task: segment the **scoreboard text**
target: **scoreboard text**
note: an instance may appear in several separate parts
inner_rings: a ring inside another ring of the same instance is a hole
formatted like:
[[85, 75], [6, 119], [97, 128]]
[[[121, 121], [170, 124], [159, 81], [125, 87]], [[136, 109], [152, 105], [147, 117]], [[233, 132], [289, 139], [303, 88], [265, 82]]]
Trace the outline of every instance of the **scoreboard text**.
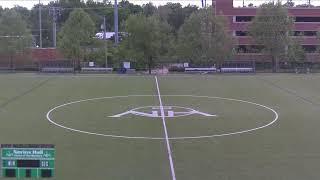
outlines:
[[54, 173], [55, 161], [55, 152], [54, 145], [49, 145], [45, 144], [39, 145], [30, 144], [32, 145], [12, 144], [1, 144], [1, 171], [2, 177], [28, 178], [44, 178], [53, 177]]

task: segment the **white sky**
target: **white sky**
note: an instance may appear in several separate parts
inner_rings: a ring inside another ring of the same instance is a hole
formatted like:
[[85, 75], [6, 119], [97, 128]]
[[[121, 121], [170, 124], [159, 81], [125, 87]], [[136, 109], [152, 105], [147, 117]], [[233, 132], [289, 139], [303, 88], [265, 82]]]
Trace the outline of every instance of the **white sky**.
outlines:
[[[189, 4], [196, 5], [200, 7], [201, 7], [201, 0], [129, 0], [130, 2], [141, 5], [146, 3], [151, 2], [156, 5], [163, 5], [167, 3], [168, 2], [180, 3], [184, 6], [188, 5]], [[4, 7], [8, 7], [10, 8], [14, 6], [15, 5], [17, 5], [29, 8], [29, 9], [33, 7], [33, 5], [38, 3], [40, 1], [38, 0], [0, 0], [0, 6]], [[257, 5], [273, 0], [245, 0], [245, 5], [247, 5], [250, 3], [254, 3], [252, 4]], [[234, 0], [234, 5], [235, 7], [240, 6], [242, 6], [243, 0]], [[308, 2], [308, 0], [292, 0], [297, 4], [304, 4]], [[311, 4], [318, 5], [320, 5], [320, 0], [311, 0]], [[41, 0], [41, 1], [44, 5], [53, 0]], [[212, 0], [207, 0], [207, 4], [211, 5]], [[281, 1], [286, 2], [286, 0]], [[101, 1], [103, 0], [99, 0], [97, 1]], [[119, 0], [117, 1], [122, 1], [120, 0]]]

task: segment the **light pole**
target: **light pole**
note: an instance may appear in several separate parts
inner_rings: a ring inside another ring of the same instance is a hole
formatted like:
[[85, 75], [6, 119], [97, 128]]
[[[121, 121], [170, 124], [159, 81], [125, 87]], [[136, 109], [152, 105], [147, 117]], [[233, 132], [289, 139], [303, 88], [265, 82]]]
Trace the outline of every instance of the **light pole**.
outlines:
[[42, 48], [42, 24], [41, 9], [41, 2], [40, 1], [42, 0], [39, 0], [39, 34], [40, 32], [39, 37], [40, 48]]
[[105, 66], [107, 69], [108, 65], [108, 49], [107, 45], [108, 47], [106, 36], [106, 18], [104, 15], [103, 31], [104, 29], [103, 38], [105, 45]]
[[115, 0], [114, 5], [114, 24], [115, 40], [115, 45], [118, 45], [119, 41], [118, 32], [118, 5], [117, 0]]
[[56, 45], [56, 36], [57, 26], [56, 28], [57, 24], [58, 16], [59, 16], [61, 12], [61, 8], [59, 7], [50, 7], [49, 12], [50, 16], [51, 15], [53, 19], [53, 47], [56, 47], [57, 43]]
[[202, 8], [205, 8], [206, 6], [206, 0], [201, 0], [202, 6]]

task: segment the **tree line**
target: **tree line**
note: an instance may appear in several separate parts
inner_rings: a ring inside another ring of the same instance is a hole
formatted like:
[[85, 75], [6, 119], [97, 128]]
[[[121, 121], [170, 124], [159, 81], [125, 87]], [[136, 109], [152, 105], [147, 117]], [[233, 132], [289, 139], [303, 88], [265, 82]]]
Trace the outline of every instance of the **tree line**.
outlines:
[[[108, 31], [113, 31], [113, 5], [109, 2], [95, 2], [90, 0], [85, 3], [77, 0], [61, 0], [46, 6], [54, 6], [58, 5], [69, 11], [63, 11], [59, 20], [58, 48], [74, 63], [75, 67], [79, 67], [81, 61], [95, 60], [102, 63], [116, 65], [126, 59], [135, 62], [137, 68], [146, 68], [150, 71], [154, 67], [160, 63], [171, 62], [188, 62], [195, 66], [209, 66], [216, 65], [219, 69], [224, 61], [232, 59], [236, 52], [235, 41], [228, 28], [228, 20], [219, 12], [215, 12], [213, 7], [201, 8], [193, 6], [182, 7], [180, 3], [169, 3], [163, 6], [155, 7], [151, 3], [141, 6], [135, 5], [125, 1], [119, 2], [119, 11], [120, 31], [127, 33], [121, 43], [116, 46], [110, 41], [104, 41], [93, 38], [96, 32], [101, 29], [102, 18], [106, 15]], [[281, 4], [268, 3], [262, 5], [257, 14], [249, 26], [248, 32], [254, 42], [262, 48], [261, 52], [271, 57], [274, 71], [279, 70], [279, 61], [285, 59], [297, 64], [303, 63], [306, 58], [305, 50], [295, 39], [290, 36], [293, 24], [293, 19], [289, 17], [287, 9]], [[0, 50], [13, 54], [17, 51], [22, 51], [30, 41], [33, 33], [31, 28], [37, 27], [37, 20], [29, 21], [37, 11], [36, 5], [31, 11], [20, 7], [9, 9], [0, 9]], [[9, 33], [20, 38], [4, 38]], [[6, 44], [13, 43], [10, 47], [20, 46], [22, 48], [9, 48]], [[49, 19], [43, 22], [50, 24], [50, 16], [43, 15]], [[20, 24], [14, 28], [14, 24]], [[13, 27], [15, 31], [10, 31]]]
[[[96, 32], [101, 31], [101, 25], [103, 22], [103, 18], [106, 17], [106, 27], [107, 31], [114, 31], [114, 7], [112, 3], [114, 1], [106, 1], [100, 2], [92, 0], [83, 1], [79, 0], [59, 0], [50, 2], [46, 5], [41, 5], [43, 43], [43, 47], [53, 47], [52, 30], [53, 32], [52, 24], [53, 19], [50, 13], [50, 9], [54, 7], [59, 7], [60, 9], [57, 22], [58, 32], [60, 31], [63, 25], [67, 20], [72, 11], [80, 8], [84, 10], [90, 17], [94, 23]], [[169, 3], [163, 6], [157, 7], [150, 3], [141, 6], [133, 4], [126, 0], [121, 0], [118, 5], [119, 9], [119, 23], [123, 22], [128, 19], [129, 16], [133, 14], [139, 14], [143, 13], [147, 16], [158, 14], [162, 19], [167, 21], [177, 30], [183, 23], [186, 17], [191, 16], [189, 15], [199, 9], [197, 8], [199, 7], [191, 5], [184, 7], [179, 3]], [[33, 8], [29, 9], [18, 5], [10, 9], [0, 7], [0, 14], [9, 10], [16, 11], [22, 19], [27, 25], [27, 27], [35, 38], [36, 44], [33, 45], [39, 45], [39, 4], [36, 4]]]

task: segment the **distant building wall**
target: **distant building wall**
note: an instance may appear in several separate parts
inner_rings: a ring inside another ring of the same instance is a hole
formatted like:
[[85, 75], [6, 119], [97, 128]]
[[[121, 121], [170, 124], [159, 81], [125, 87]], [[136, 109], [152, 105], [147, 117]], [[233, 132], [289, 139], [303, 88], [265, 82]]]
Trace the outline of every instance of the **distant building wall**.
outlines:
[[62, 53], [60, 53], [57, 49], [53, 48], [33, 48], [28, 51], [28, 52], [21, 54], [17, 54], [11, 57], [8, 55], [0, 54], [0, 67], [11, 68], [37, 68], [38, 64], [42, 62], [53, 61], [64, 61], [68, 59], [64, 57]]
[[32, 52], [32, 59], [37, 62], [42, 61], [62, 60], [68, 60], [63, 56], [64, 55], [55, 48], [35, 48], [31, 50]]
[[[320, 62], [320, 58], [319, 53], [313, 52], [316, 46], [320, 46], [320, 42], [314, 33], [317, 31], [320, 31], [320, 8], [288, 8], [289, 15], [296, 18], [292, 31], [298, 34], [305, 34], [302, 36], [294, 36], [302, 46], [307, 49], [307, 57], [308, 61], [313, 62]], [[246, 32], [250, 23], [250, 18], [252, 18], [256, 15], [258, 8], [256, 7], [233, 7], [233, 0], [213, 0], [213, 6], [216, 10], [217, 15], [222, 15], [226, 17], [228, 21], [229, 30], [235, 40], [237, 47], [242, 46], [248, 46], [255, 45], [251, 37], [246, 35]], [[245, 53], [239, 52], [235, 57], [236, 60], [240, 60], [271, 61], [270, 57], [265, 56], [258, 53]]]

